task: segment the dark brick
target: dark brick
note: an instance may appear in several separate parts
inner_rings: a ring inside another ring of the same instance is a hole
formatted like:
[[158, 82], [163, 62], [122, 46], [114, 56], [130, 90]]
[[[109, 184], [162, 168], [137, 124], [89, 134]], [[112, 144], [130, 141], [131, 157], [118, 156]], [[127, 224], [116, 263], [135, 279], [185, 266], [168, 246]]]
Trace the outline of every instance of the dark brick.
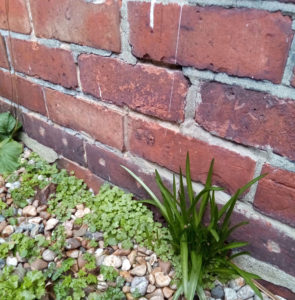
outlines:
[[84, 146], [82, 140], [74, 136], [67, 133], [63, 130], [53, 125], [50, 125], [46, 122], [30, 114], [23, 114], [23, 126], [25, 131], [31, 138], [35, 139], [42, 144], [49, 147], [53, 148], [56, 152], [73, 161], [76, 162], [82, 166], [87, 166], [84, 158]]

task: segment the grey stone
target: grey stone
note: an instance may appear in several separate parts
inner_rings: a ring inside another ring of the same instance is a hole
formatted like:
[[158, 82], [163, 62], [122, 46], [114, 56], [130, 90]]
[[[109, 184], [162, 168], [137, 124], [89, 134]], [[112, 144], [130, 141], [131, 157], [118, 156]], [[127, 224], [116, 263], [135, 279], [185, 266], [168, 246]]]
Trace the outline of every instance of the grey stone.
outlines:
[[0, 271], [5, 265], [6, 264], [4, 259], [0, 259]]
[[224, 300], [236, 300], [237, 298], [237, 294], [235, 290], [230, 288], [226, 288], [224, 289], [224, 293], [225, 295]]
[[248, 285], [246, 285], [240, 289], [237, 293], [237, 297], [243, 300], [245, 300], [249, 298], [254, 296], [255, 294], [255, 293], [251, 287]]
[[65, 248], [68, 250], [76, 249], [80, 247], [81, 246], [81, 242], [78, 239], [74, 238], [69, 238], [71, 239], [67, 239], [65, 243]]
[[103, 233], [99, 232], [95, 232], [93, 233], [89, 231], [86, 231], [85, 236], [86, 238], [91, 239], [96, 241], [103, 240]]
[[218, 285], [214, 287], [211, 291], [211, 295], [212, 297], [217, 299], [218, 298], [223, 298], [224, 296], [224, 291], [222, 286]]
[[24, 278], [26, 271], [22, 266], [20, 263], [14, 271], [14, 275], [15, 273], [19, 278], [21, 280]]
[[6, 218], [2, 215], [0, 215], [0, 222], [4, 221], [5, 219]]
[[146, 293], [149, 282], [148, 281], [145, 277], [134, 277], [131, 283], [131, 290], [130, 288], [131, 293], [137, 292], [141, 294], [140, 295], [144, 296]]
[[57, 256], [55, 252], [49, 249], [47, 249], [42, 253], [42, 257], [45, 261], [49, 262], [54, 260], [56, 256]]

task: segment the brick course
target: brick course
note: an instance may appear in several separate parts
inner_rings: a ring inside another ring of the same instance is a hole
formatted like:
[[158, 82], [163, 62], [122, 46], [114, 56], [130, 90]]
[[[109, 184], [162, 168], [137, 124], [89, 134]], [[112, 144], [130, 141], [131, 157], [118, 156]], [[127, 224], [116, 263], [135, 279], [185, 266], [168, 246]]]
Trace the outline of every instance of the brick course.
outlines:
[[101, 100], [111, 102], [121, 106], [126, 105], [133, 109], [145, 114], [151, 115], [166, 120], [178, 122], [183, 121], [184, 117], [184, 113], [185, 97], [187, 93], [188, 85], [187, 81], [179, 71], [175, 71], [169, 72], [163, 68], [141, 64], [134, 66], [125, 63], [117, 59], [103, 57], [92, 55], [80, 55], [79, 60], [80, 74], [83, 91], [101, 99]]
[[213, 82], [203, 83], [201, 90], [202, 100], [196, 111], [196, 121], [207, 130], [222, 137], [245, 145], [249, 145], [262, 148], [269, 146], [273, 147], [273, 151], [294, 160], [295, 158], [295, 134], [294, 130], [295, 126], [295, 104], [294, 100], [282, 99], [264, 93], [247, 90], [236, 86], [225, 85]]
[[117, 148], [121, 151], [123, 148], [123, 114], [114, 110], [108, 109], [97, 103], [91, 102], [55, 91], [54, 90], [46, 89], [46, 98], [49, 115], [51, 120], [66, 127], [87, 133], [95, 139], [103, 143]]
[[19, 72], [49, 81], [56, 84], [59, 84], [67, 88], [74, 88], [78, 86], [76, 68], [72, 54], [72, 53], [64, 49], [52, 48], [42, 45], [36, 42], [27, 41], [15, 39], [11, 39], [11, 45], [13, 53], [13, 64], [15, 69]]
[[197, 181], [205, 182], [211, 159], [215, 158], [215, 163], [213, 179], [214, 183], [223, 187], [232, 193], [252, 179], [254, 174], [255, 162], [247, 157], [243, 157], [238, 154], [217, 146], [210, 145], [205, 142], [186, 136], [172, 130], [163, 127], [154, 122], [148, 122], [135, 118], [130, 118], [128, 126], [128, 140], [129, 146], [128, 150], [148, 160], [152, 161], [173, 171], [178, 173], [180, 164], [185, 171], [185, 159], [187, 151], [189, 151], [192, 168], [191, 166], [192, 178]]
[[[289, 17], [285, 17], [280, 13], [271, 13], [259, 10], [241, 9], [226, 9], [218, 7], [201, 7], [169, 5], [156, 4], [154, 14], [154, 29], [150, 28], [150, 3], [129, 2], [128, 6], [129, 10], [129, 19], [131, 31], [130, 38], [133, 53], [137, 56], [170, 63], [175, 63], [185, 66], [191, 66], [201, 69], [207, 69], [217, 72], [223, 72], [233, 75], [258, 79], [266, 79], [276, 83], [281, 81], [284, 69], [293, 35], [291, 27], [292, 21]], [[154, 46], [159, 42], [159, 47]], [[168, 25], [171, 21], [174, 25]]]
[[120, 20], [119, 5], [118, 1], [112, 0], [108, 0], [102, 4], [96, 4], [80, 0], [30, 0], [35, 31], [38, 37], [51, 38], [57, 39], [68, 42], [91, 46], [116, 52], [120, 52]]

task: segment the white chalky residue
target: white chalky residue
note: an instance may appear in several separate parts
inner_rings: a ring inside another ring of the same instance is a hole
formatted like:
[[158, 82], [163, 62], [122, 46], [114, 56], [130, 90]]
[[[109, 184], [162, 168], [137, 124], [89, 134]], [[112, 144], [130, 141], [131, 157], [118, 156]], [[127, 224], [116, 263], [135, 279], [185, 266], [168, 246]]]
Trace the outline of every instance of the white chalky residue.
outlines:
[[153, 0], [151, 1], [150, 10], [150, 28], [153, 29], [154, 27], [154, 14], [155, 4], [157, 0]]

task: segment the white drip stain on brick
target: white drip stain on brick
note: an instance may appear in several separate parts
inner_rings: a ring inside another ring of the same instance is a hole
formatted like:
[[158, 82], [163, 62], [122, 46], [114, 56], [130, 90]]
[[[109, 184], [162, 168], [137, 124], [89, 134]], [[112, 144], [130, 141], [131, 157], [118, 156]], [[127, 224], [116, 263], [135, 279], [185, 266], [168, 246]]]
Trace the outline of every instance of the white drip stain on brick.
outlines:
[[150, 9], [150, 28], [153, 29], [154, 29], [154, 15], [155, 5], [157, 0], [151, 0]]

